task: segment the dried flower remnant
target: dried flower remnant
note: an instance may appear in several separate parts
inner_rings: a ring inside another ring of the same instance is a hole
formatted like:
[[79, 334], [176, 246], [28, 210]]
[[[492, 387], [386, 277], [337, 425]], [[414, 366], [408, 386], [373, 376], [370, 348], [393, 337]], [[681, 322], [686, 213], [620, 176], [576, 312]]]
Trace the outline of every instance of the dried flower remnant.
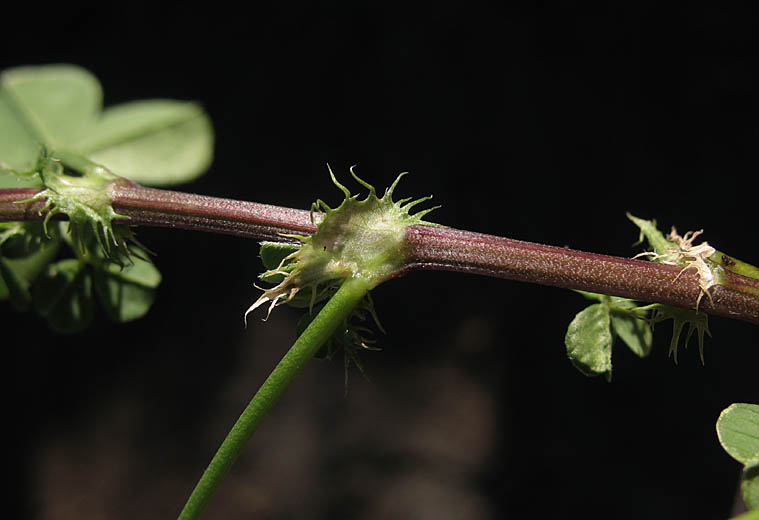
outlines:
[[702, 234], [703, 230], [685, 232], [684, 236], [679, 235], [674, 225], [665, 240], [676, 245], [664, 254], [658, 254], [654, 252], [644, 252], [635, 257], [650, 256], [663, 263], [671, 265], [685, 265], [678, 275], [675, 280], [685, 271], [689, 269], [695, 269], [698, 275], [700, 292], [696, 302], [696, 311], [704, 294], [711, 300], [710, 289], [717, 284], [714, 273], [709, 264], [709, 258], [716, 253], [716, 249], [704, 242], [694, 246], [693, 242], [695, 238]]

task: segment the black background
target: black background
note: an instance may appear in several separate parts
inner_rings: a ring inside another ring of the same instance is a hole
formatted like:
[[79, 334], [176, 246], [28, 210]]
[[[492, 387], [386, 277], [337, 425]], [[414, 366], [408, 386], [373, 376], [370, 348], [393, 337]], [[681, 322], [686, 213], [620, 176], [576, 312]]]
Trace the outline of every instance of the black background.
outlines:
[[[630, 257], [637, 230], [625, 218], [626, 211], [684, 231], [705, 228], [704, 239], [739, 258], [757, 263], [757, 91], [754, 18], [720, 5], [669, 10], [641, 7], [596, 9], [541, 3], [509, 10], [474, 3], [418, 8], [372, 8], [348, 3], [236, 9], [213, 5], [173, 8], [156, 2], [96, 8], [41, 8], [5, 37], [2, 66], [67, 62], [87, 67], [102, 80], [106, 105], [156, 96], [203, 103], [216, 128], [216, 159], [207, 175], [181, 190], [305, 209], [318, 197], [337, 204], [342, 194], [329, 183], [326, 162], [347, 183], [349, 165], [379, 188], [409, 170], [396, 193], [401, 197], [434, 194], [441, 207], [429, 219], [458, 228]], [[757, 327], [714, 317], [703, 368], [693, 343], [676, 366], [667, 356], [671, 324], [657, 325], [652, 356], [642, 361], [617, 344], [613, 383], [584, 378], [567, 361], [563, 341], [566, 327], [585, 300], [569, 291], [459, 274], [423, 272], [387, 283], [373, 292], [387, 336], [380, 338], [384, 351], [363, 356], [370, 383], [354, 372], [344, 398], [342, 361], [311, 363], [255, 436], [209, 508], [207, 518], [489, 518], [511, 515], [634, 518], [726, 518], [732, 508], [740, 466], [720, 449], [713, 427], [719, 412], [732, 402], [757, 402]], [[226, 432], [270, 369], [293, 341], [297, 310], [280, 308], [266, 324], [254, 318], [244, 331], [241, 316], [259, 292], [252, 286], [260, 269], [256, 243], [231, 237], [141, 228], [139, 238], [155, 252], [164, 277], [154, 309], [141, 321], [118, 327], [101, 315], [93, 329], [72, 337], [55, 337], [37, 317], [2, 309], [3, 345], [14, 382], [10, 422], [17, 440], [12, 449], [20, 518], [173, 518]]]

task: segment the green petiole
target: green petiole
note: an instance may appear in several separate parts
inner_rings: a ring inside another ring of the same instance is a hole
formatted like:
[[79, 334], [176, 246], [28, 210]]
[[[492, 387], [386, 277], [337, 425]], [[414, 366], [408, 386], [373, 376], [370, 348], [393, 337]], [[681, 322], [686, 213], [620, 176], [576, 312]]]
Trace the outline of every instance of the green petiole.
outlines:
[[190, 496], [178, 518], [182, 520], [189, 520], [199, 518], [215, 491], [238, 457], [244, 446], [305, 364], [343, 323], [372, 287], [371, 283], [363, 277], [353, 277], [345, 280], [339, 288], [285, 355], [258, 390], [217, 451]]

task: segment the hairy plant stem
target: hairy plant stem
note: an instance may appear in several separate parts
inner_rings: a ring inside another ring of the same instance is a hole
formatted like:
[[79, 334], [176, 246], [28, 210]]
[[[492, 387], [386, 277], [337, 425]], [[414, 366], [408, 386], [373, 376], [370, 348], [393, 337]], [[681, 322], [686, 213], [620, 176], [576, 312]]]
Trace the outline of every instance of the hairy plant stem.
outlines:
[[[697, 274], [691, 269], [683, 271], [682, 267], [646, 261], [603, 255], [436, 226], [410, 226], [405, 234], [407, 269], [429, 269], [465, 272], [566, 288], [583, 290], [644, 301], [668, 304], [693, 309], [696, 305], [700, 291]], [[701, 298], [698, 309], [709, 313], [759, 323], [759, 281], [730, 272], [725, 272], [725, 284], [714, 286], [709, 295]]]
[[[396, 275], [419, 269], [451, 270], [524, 281], [572, 289], [579, 289], [635, 299], [645, 302], [657, 302], [693, 309], [699, 296], [698, 278], [694, 271], [654, 262], [602, 255], [437, 226], [409, 226], [404, 241], [406, 264]], [[110, 187], [113, 207], [117, 214], [127, 217], [122, 223], [133, 225], [148, 225], [216, 232], [251, 238], [283, 242], [294, 240], [281, 234], [311, 235], [317, 229], [308, 211], [141, 187], [125, 180]], [[726, 271], [724, 284], [715, 287], [699, 301], [700, 311], [759, 324], [759, 280]], [[0, 220], [39, 220], [43, 201], [19, 204], [35, 194], [35, 189], [0, 190]]]
[[[373, 285], [364, 278], [351, 278], [346, 280], [300, 336], [261, 386], [221, 445], [197, 484], [179, 516], [180, 520], [198, 519], [216, 489], [239, 455], [242, 449], [265, 417], [283, 394], [294, 378], [332, 334], [344, 321]], [[280, 448], [286, 450], [286, 445]]]
[[316, 231], [316, 226], [311, 220], [309, 211], [281, 207], [264, 204], [227, 199], [143, 187], [133, 184], [112, 186], [111, 191], [113, 207], [117, 214], [127, 217], [129, 225], [145, 225], [189, 229], [234, 235], [250, 238], [283, 241], [282, 234], [293, 234], [310, 235]]

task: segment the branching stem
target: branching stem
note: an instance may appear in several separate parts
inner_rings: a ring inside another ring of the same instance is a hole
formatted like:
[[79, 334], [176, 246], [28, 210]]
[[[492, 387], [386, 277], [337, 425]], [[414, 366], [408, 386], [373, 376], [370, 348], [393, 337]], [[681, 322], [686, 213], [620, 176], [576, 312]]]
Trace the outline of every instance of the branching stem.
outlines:
[[[459, 230], [440, 226], [411, 226], [407, 229], [404, 245], [407, 263], [396, 275], [419, 269], [430, 269], [466, 272], [573, 289], [578, 289], [689, 308], [694, 308], [700, 292], [697, 275], [691, 270], [682, 271], [679, 267], [646, 261], [608, 256]], [[129, 182], [122, 182], [111, 186], [111, 198], [115, 212], [129, 218], [123, 222], [132, 225], [148, 225], [214, 232], [274, 241], [292, 241], [281, 234], [312, 234], [316, 229], [308, 211], [240, 201], [141, 187]], [[698, 309], [710, 313], [759, 324], [759, 280], [726, 272], [724, 285], [714, 287], [710, 298], [702, 298]], [[37, 191], [26, 189], [0, 190], [0, 221], [21, 220], [39, 220], [43, 201], [18, 204], [34, 195]]]

